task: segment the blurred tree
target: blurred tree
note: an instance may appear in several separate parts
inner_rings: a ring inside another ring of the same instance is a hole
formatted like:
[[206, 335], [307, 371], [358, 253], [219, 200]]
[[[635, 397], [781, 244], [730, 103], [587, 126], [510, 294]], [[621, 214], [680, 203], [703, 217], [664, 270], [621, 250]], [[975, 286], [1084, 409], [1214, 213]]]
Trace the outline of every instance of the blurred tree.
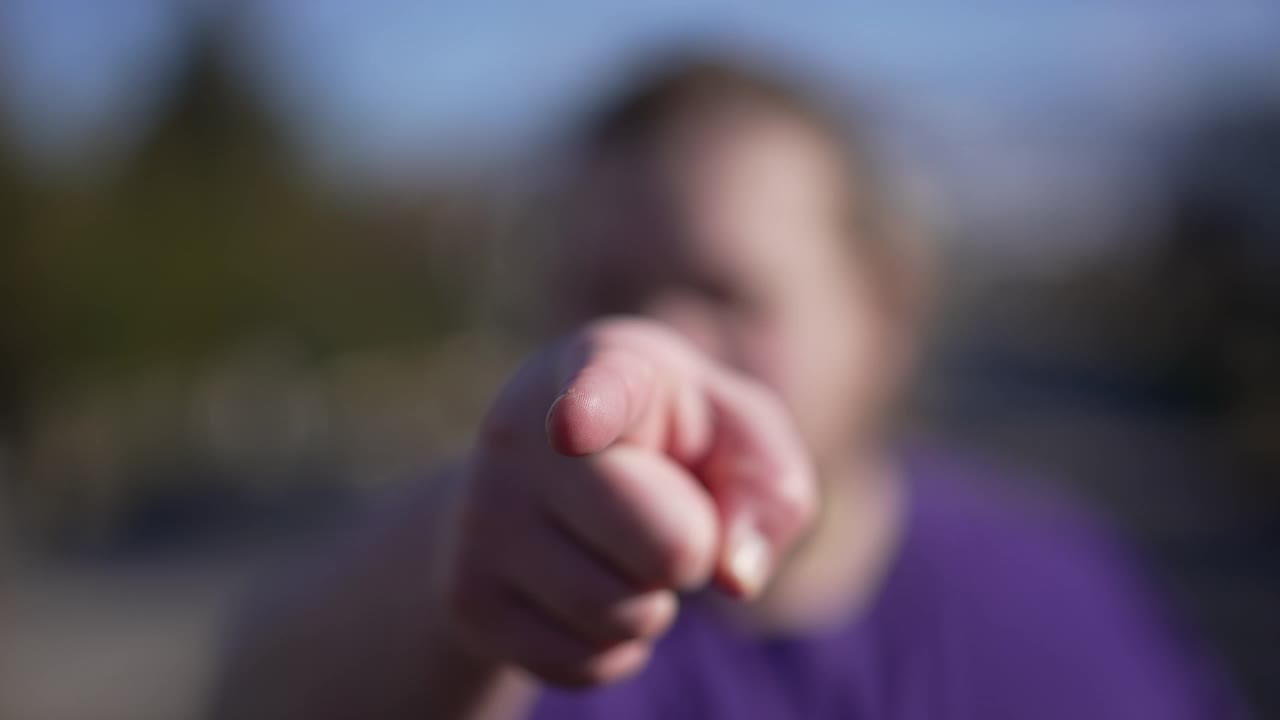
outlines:
[[[280, 132], [223, 69], [217, 32], [198, 37], [169, 109], [129, 166], [107, 183], [88, 188], [46, 187], [27, 200], [10, 201], [31, 216], [25, 228], [6, 221], [22, 318], [8, 335], [38, 386], [86, 373], [93, 376], [147, 363], [199, 363], [247, 335], [288, 333], [319, 352], [353, 344], [428, 338], [458, 324], [459, 316], [477, 304], [483, 290], [475, 285], [479, 216], [484, 207], [473, 199], [426, 190], [427, 199], [359, 210], [315, 196], [295, 175]], [[441, 234], [471, 235], [472, 243], [439, 242]]]
[[18, 340], [39, 387], [81, 372], [101, 373], [149, 359], [187, 360], [203, 356], [249, 322], [262, 301], [254, 285], [264, 232], [286, 222], [297, 206], [271, 129], [248, 102], [226, 82], [212, 37], [198, 40], [171, 107], [129, 167], [104, 182], [86, 186], [61, 185], [41, 188], [30, 200], [32, 221], [16, 247], [25, 318]]
[[1232, 524], [1169, 549], [1202, 624], [1225, 650], [1261, 718], [1280, 716], [1280, 584], [1280, 392], [1280, 202], [1280, 96], [1213, 99], [1172, 165], [1170, 193], [1172, 208], [1170, 228], [1153, 263], [1152, 284], [1171, 301], [1163, 310], [1184, 331], [1175, 360], [1214, 402], [1210, 405], [1214, 439], [1224, 451], [1221, 464], [1202, 481], [1237, 508]]
[[[1280, 283], [1276, 282], [1280, 273], [1280, 97], [1267, 102], [1258, 99], [1225, 107], [1206, 119], [1175, 166], [1173, 231], [1161, 254], [1161, 280], [1171, 286], [1195, 288], [1196, 324], [1189, 328], [1188, 358], [1220, 399], [1220, 411], [1229, 418], [1244, 447], [1273, 470], [1280, 470]], [[1280, 486], [1272, 475], [1261, 490], [1280, 501]]]
[[[36, 184], [0, 155], [0, 301], [0, 419], [16, 439], [27, 499], [43, 508], [37, 515], [65, 528], [94, 525], [90, 515], [117, 512], [119, 504], [145, 500], [139, 484], [165, 492], [202, 482], [252, 484], [256, 473], [269, 476], [280, 469], [237, 466], [235, 478], [218, 474], [191, 408], [211, 376], [223, 378], [248, 346], [283, 348], [293, 373], [351, 351], [382, 347], [411, 356], [483, 316], [491, 293], [483, 280], [490, 190], [429, 183], [404, 189], [401, 194], [357, 202], [322, 191], [301, 175], [282, 128], [238, 82], [225, 61], [235, 42], [216, 18], [194, 36], [164, 112], [127, 164], [89, 182]], [[252, 382], [294, 384], [299, 379], [278, 374]], [[302, 458], [292, 472], [307, 473]]]
[[22, 311], [19, 304], [17, 251], [19, 240], [27, 235], [28, 216], [25, 212], [29, 204], [25, 197], [26, 188], [22, 180], [19, 168], [11, 153], [5, 137], [0, 136], [0, 448], [16, 429], [16, 420], [19, 415], [20, 389], [22, 384], [16, 322]]

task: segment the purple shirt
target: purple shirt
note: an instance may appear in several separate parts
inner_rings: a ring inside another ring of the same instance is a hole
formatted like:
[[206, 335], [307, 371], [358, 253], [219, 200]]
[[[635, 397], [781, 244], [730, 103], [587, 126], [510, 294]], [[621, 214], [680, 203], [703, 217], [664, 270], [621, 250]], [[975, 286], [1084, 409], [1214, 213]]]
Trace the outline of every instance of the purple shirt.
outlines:
[[674, 627], [659, 643], [647, 669], [627, 681], [591, 691], [547, 690], [531, 713], [534, 720], [730, 719], [883, 720], [1124, 719], [1236, 718], [1242, 715], [1166, 621], [1119, 547], [1087, 519], [1057, 504], [1018, 502], [984, 484], [984, 473], [935, 456], [907, 462], [912, 499], [903, 542], [879, 594], [867, 611], [828, 631], [766, 639], [751, 637], [720, 620], [705, 603], [687, 600]]

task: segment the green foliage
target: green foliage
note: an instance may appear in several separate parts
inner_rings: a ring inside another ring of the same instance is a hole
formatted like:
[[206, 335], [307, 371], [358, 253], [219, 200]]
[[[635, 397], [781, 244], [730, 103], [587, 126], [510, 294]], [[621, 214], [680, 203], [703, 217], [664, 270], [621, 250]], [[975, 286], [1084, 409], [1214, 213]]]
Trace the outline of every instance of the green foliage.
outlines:
[[492, 373], [491, 344], [442, 346], [488, 313], [486, 199], [426, 185], [399, 198], [359, 204], [338, 199], [302, 178], [284, 138], [260, 107], [227, 78], [215, 42], [198, 43], [166, 111], [125, 165], [81, 182], [38, 182], [0, 155], [0, 449], [12, 448], [24, 517], [43, 527], [42, 534], [95, 534], [153, 495], [204, 483], [247, 486], [286, 482], [322, 462], [330, 476], [345, 473], [359, 482], [437, 451], [476, 404], [468, 394], [477, 374]]

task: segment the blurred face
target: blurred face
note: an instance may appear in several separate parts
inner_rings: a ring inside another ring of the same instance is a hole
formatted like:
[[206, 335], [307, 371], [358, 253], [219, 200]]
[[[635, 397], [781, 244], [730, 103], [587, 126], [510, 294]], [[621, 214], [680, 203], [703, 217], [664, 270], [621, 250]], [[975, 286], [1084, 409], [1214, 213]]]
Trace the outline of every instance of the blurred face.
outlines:
[[863, 271], [844, 221], [850, 184], [828, 141], [803, 123], [779, 114], [736, 115], [692, 119], [646, 147], [622, 150], [594, 159], [584, 176], [571, 215], [556, 291], [557, 319], [570, 326], [602, 314], [646, 314], [670, 324], [715, 358], [770, 385], [791, 409], [820, 465], [833, 462], [868, 438], [886, 407], [902, 363], [902, 331], [884, 313], [883, 288]]

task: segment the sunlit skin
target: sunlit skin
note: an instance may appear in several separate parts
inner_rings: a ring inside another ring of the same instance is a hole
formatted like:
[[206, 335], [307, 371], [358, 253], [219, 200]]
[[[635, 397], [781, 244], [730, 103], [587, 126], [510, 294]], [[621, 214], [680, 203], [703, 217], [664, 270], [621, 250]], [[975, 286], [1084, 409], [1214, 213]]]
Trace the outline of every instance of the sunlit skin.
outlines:
[[[706, 591], [740, 622], [760, 632], [801, 631], [858, 612], [893, 553], [901, 505], [898, 479], [882, 448], [883, 418], [908, 366], [915, 327], [904, 279], [894, 268], [868, 262], [848, 216], [854, 184], [833, 143], [812, 126], [781, 110], [691, 115], [648, 143], [599, 150], [581, 166], [547, 295], [555, 339], [526, 361], [497, 395], [465, 460], [446, 481], [423, 487], [367, 523], [349, 550], [316, 576], [291, 583], [326, 602], [303, 604], [287, 599], [259, 610], [261, 628], [287, 617], [297, 635], [311, 627], [338, 628], [355, 612], [362, 631], [336, 635], [323, 658], [282, 663], [298, 675], [247, 675], [228, 703], [227, 717], [270, 717], [274, 706], [329, 716], [519, 717], [537, 691], [537, 681], [580, 687], [613, 683], [642, 669], [688, 593]], [[326, 682], [326, 657], [378, 668], [362, 683]], [[240, 711], [236, 697], [258, 697], [257, 706]]]
[[891, 266], [872, 265], [863, 243], [901, 240], [855, 236], [850, 219], [858, 184], [835, 142], [799, 118], [765, 110], [692, 116], [646, 146], [615, 149], [590, 158], [573, 189], [574, 201], [551, 285], [554, 329], [567, 331], [599, 315], [639, 313], [677, 331], [714, 361], [756, 379], [777, 394], [798, 428], [822, 486], [821, 523], [808, 531], [818, 537], [787, 565], [752, 609], [759, 624], [793, 628], [849, 611], [872, 587], [891, 549], [900, 498], [892, 463], [884, 457], [886, 418], [909, 369], [919, 327], [921, 269], [910, 266], [905, 249]]
[[874, 447], [887, 405], [897, 390], [915, 329], [912, 317], [894, 317], [889, 308], [904, 289], [903, 269], [867, 268], [848, 223], [852, 187], [837, 147], [799, 119], [762, 112], [691, 118], [649, 147], [622, 149], [590, 160], [579, 184], [551, 293], [559, 329], [570, 329], [601, 314], [638, 313], [671, 326], [718, 362], [751, 376], [773, 389], [787, 405], [819, 465], [843, 465], [848, 454]]
[[515, 664], [550, 682], [588, 685], [613, 681], [637, 671], [678, 610], [677, 591], [697, 589], [710, 577], [729, 595], [758, 600], [740, 618], [765, 630], [804, 627], [851, 609], [874, 582], [891, 548], [897, 510], [896, 482], [876, 449], [879, 418], [902, 370], [905, 336], [884, 311], [889, 281], [859, 266], [858, 239], [847, 235], [848, 182], [833, 145], [814, 129], [782, 112], [692, 116], [646, 146], [619, 147], [587, 161], [552, 284], [554, 316], [561, 328], [585, 327], [530, 362], [501, 395], [482, 431], [470, 467], [459, 546], [445, 584], [463, 648]]

